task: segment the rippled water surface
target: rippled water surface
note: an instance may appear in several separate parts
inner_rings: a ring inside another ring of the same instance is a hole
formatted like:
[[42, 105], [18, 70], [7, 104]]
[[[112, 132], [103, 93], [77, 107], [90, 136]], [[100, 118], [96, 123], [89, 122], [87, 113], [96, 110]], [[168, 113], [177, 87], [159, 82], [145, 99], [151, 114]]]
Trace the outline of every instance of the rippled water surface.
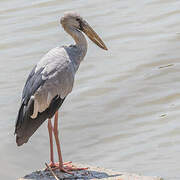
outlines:
[[0, 173], [1, 179], [13, 180], [30, 172], [44, 167], [44, 162], [49, 162], [49, 144], [47, 126], [46, 121], [27, 144], [21, 147], [16, 147], [14, 134], [14, 125], [20, 102], [22, 89], [29, 72], [39, 59], [50, 49], [57, 46], [72, 43], [72, 39], [63, 30], [59, 24], [59, 19], [65, 11], [73, 10], [80, 13], [98, 33], [107, 44], [109, 51], [105, 52], [88, 40], [89, 44], [88, 53], [77, 74], [74, 89], [65, 102], [60, 111], [60, 137], [65, 161], [71, 160], [77, 162], [110, 168], [115, 170], [132, 172], [141, 174], [162, 176], [169, 180], [180, 180], [180, 174], [180, 46], [180, 1], [176, 0], [125, 0], [94, 0], [88, 1], [76, 0], [72, 1], [44, 0], [29, 1], [23, 0], [0, 0], [0, 7], [0, 86], [0, 160], [1, 164]]

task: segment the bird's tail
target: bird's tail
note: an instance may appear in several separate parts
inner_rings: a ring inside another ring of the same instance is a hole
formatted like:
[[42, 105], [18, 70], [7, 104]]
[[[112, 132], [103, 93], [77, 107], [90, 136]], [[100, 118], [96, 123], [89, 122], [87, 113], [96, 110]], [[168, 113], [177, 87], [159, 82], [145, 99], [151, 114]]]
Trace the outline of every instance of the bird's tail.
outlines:
[[31, 118], [32, 113], [29, 112], [29, 108], [23, 103], [22, 103], [20, 108], [19, 111], [16, 122], [15, 135], [16, 133], [16, 142], [18, 146], [24, 145], [23, 144], [28, 142], [29, 139], [35, 132], [39, 127], [48, 117], [47, 118], [47, 113], [42, 113], [40, 114], [34, 119]]
[[31, 116], [33, 113], [34, 101], [30, 103], [27, 103], [31, 105], [28, 105], [28, 106], [23, 103], [22, 103], [17, 117], [15, 129], [16, 138], [16, 142], [18, 146], [20, 146], [28, 142], [29, 139], [35, 132], [40, 126], [47, 118], [51, 118], [59, 108], [62, 104], [65, 98], [63, 99], [62, 99], [59, 97], [55, 97], [52, 101], [49, 107], [43, 112], [38, 114], [36, 118], [32, 119]]

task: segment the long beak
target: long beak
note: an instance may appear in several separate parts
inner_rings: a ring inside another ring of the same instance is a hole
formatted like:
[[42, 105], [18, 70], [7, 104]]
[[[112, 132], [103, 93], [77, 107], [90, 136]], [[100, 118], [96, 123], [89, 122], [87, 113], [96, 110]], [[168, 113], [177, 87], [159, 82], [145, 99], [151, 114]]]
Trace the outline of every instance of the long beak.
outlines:
[[81, 27], [83, 32], [97, 45], [101, 48], [105, 50], [108, 50], [106, 46], [99, 36], [97, 34], [86, 21], [83, 21], [82, 25], [81, 23], [82, 27]]

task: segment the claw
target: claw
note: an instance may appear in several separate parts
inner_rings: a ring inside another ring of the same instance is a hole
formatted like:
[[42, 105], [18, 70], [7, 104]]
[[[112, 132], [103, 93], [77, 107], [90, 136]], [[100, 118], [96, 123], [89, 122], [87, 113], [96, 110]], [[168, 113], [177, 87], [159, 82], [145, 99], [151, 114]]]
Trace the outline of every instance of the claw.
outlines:
[[73, 161], [71, 161], [63, 163], [63, 166], [60, 165], [59, 162], [57, 163], [52, 162], [49, 164], [49, 168], [50, 166], [52, 170], [57, 170], [58, 169], [63, 172], [73, 175], [74, 174], [70, 171], [75, 171], [86, 170], [89, 168], [79, 168], [73, 165], [72, 162]]

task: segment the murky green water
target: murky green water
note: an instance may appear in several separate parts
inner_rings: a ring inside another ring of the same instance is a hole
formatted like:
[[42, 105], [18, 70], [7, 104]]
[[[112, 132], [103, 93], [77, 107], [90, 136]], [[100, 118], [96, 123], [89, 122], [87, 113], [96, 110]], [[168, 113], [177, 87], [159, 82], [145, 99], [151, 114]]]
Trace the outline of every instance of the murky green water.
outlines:
[[76, 0], [72, 1], [38, 0], [34, 1], [18, 0], [0, 0], [0, 7], [0, 106], [0, 160], [1, 164], [0, 173], [1, 179], [13, 180], [34, 170], [45, 167], [44, 163], [49, 161], [49, 146], [48, 133], [45, 122], [26, 145], [18, 148], [15, 143], [14, 130], [14, 124], [19, 106], [22, 89], [28, 74], [36, 62], [49, 50], [58, 45], [70, 44], [72, 40], [63, 30], [59, 24], [59, 19], [65, 11], [78, 11], [98, 33], [107, 44], [109, 51], [105, 52], [97, 47], [90, 41], [87, 55], [78, 72], [74, 89], [65, 102], [60, 111], [60, 137], [65, 161], [72, 161], [111, 168], [115, 170], [139, 173], [146, 175], [155, 175], [162, 176], [169, 180], [180, 180], [180, 174], [180, 46], [180, 0], [149, 0], [145, 1], [125, 0], [94, 0], [88, 1]]

